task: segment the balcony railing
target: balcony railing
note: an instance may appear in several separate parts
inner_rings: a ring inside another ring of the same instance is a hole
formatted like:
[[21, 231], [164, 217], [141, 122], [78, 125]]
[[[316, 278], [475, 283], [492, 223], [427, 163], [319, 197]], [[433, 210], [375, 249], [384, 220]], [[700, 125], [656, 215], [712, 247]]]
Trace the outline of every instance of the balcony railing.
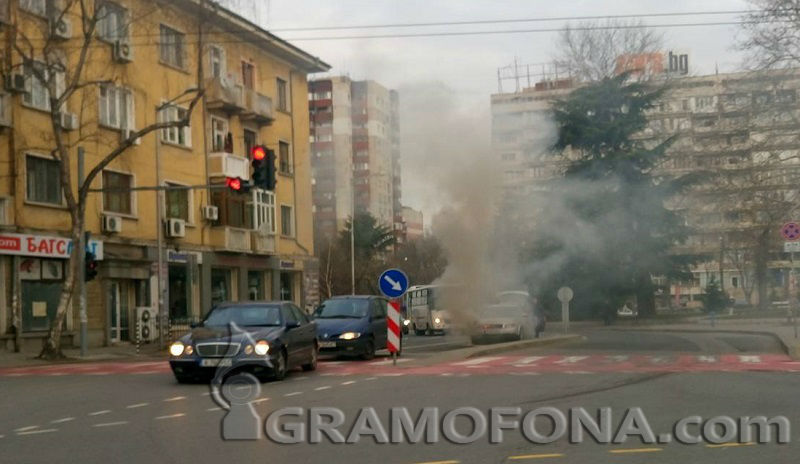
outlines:
[[211, 237], [211, 242], [216, 246], [228, 251], [249, 252], [251, 249], [250, 234], [249, 230], [230, 227], [214, 227], [210, 229]]
[[245, 180], [249, 180], [250, 172], [250, 165], [247, 158], [224, 152], [213, 152], [208, 155], [209, 159], [209, 177], [237, 177]]
[[259, 254], [274, 254], [276, 251], [276, 240], [275, 235], [259, 231], [255, 231], [250, 233], [252, 242], [252, 252]]
[[214, 110], [221, 110], [231, 112], [239, 112], [245, 110], [245, 105], [242, 86], [234, 84], [223, 78], [218, 78], [220, 77], [207, 80], [205, 92], [206, 94], [208, 108]]
[[244, 111], [240, 117], [245, 120], [251, 120], [263, 125], [268, 125], [275, 119], [272, 99], [259, 93], [252, 89], [243, 89]]

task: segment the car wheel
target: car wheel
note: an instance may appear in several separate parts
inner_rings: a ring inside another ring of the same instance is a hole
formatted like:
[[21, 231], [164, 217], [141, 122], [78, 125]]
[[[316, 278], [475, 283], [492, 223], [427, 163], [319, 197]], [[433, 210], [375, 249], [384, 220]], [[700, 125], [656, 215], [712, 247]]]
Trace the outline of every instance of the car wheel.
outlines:
[[318, 348], [316, 342], [312, 348], [311, 358], [311, 362], [307, 364], [302, 365], [302, 369], [307, 372], [316, 370], [318, 361]]
[[414, 334], [417, 336], [423, 336], [425, 332], [422, 330], [420, 330], [414, 329]]
[[285, 351], [282, 351], [276, 360], [276, 364], [273, 370], [272, 378], [278, 381], [282, 380], [286, 377], [287, 371], [287, 355]]
[[433, 330], [429, 327], [431, 326], [426, 326], [425, 334], [426, 336], [430, 336], [433, 335]]
[[367, 341], [367, 342], [364, 353], [362, 355], [362, 359], [366, 360], [370, 360], [374, 358], [375, 356], [375, 352], [376, 350], [374, 340], [371, 339]]

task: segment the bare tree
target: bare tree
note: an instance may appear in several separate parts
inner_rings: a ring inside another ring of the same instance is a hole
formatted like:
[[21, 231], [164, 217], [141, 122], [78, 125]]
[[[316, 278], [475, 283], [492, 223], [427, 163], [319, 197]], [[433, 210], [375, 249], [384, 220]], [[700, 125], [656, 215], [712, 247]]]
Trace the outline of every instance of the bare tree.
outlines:
[[571, 76], [579, 81], [595, 81], [615, 75], [619, 59], [627, 55], [661, 52], [663, 45], [663, 36], [648, 27], [641, 21], [628, 21], [617, 19], [610, 19], [603, 21], [588, 21], [566, 26], [560, 33], [556, 43], [557, 51], [554, 60], [560, 69], [566, 70]]
[[752, 9], [742, 17], [742, 33], [738, 45], [740, 49], [746, 53], [747, 57], [746, 66], [752, 69], [763, 69], [786, 68], [797, 66], [800, 61], [800, 0], [751, 0]]
[[[50, 124], [46, 145], [52, 159], [59, 162], [61, 183], [66, 206], [70, 216], [69, 236], [76, 245], [86, 229], [84, 219], [88, 196], [93, 182], [106, 167], [136, 144], [140, 138], [163, 129], [188, 127], [194, 109], [200, 102], [204, 93], [201, 86], [203, 81], [202, 60], [198, 61], [197, 86], [171, 99], [170, 104], [185, 104], [188, 108], [183, 117], [173, 121], [159, 121], [131, 131], [111, 145], [109, 149], [99, 157], [100, 161], [88, 167], [84, 182], [78, 185], [72, 171], [75, 162], [74, 153], [78, 144], [100, 137], [95, 133], [83, 129], [92, 125], [80, 120], [81, 133], [77, 143], [69, 139], [63, 119], [69, 105], [85, 109], [100, 86], [115, 83], [115, 74], [108, 68], [98, 74], [97, 67], [90, 68], [89, 63], [94, 64], [93, 50], [105, 45], [98, 36], [98, 27], [107, 9], [106, 0], [62, 0], [60, 10], [48, 13], [51, 19], [36, 30], [24, 29], [18, 24], [13, 25], [9, 38], [15, 59], [2, 70], [6, 73], [22, 71], [48, 91]], [[74, 245], [69, 260], [69, 271], [65, 276], [56, 312], [40, 354], [41, 358], [51, 359], [63, 357], [61, 346], [62, 328], [82, 271], [80, 264], [83, 251]], [[65, 18], [69, 18], [79, 25], [77, 37], [65, 41], [56, 34], [50, 24], [57, 24]], [[198, 51], [203, 54], [201, 33]]]

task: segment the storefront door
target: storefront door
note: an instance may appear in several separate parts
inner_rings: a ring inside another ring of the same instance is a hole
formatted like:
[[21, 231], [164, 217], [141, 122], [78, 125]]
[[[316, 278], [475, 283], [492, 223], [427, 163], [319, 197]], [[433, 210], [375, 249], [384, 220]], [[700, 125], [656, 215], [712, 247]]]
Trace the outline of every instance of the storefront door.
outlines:
[[130, 307], [129, 301], [130, 299], [130, 281], [114, 280], [110, 282], [109, 287], [110, 333], [110, 342], [130, 341], [129, 319]]

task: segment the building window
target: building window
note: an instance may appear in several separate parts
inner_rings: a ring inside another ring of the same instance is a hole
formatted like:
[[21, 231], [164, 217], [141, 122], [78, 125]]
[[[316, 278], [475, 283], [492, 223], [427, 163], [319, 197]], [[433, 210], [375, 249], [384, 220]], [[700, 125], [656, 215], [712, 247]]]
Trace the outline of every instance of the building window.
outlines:
[[242, 73], [243, 83], [244, 87], [251, 90], [255, 88], [255, 67], [251, 62], [242, 61]]
[[281, 205], [281, 233], [283, 236], [292, 237], [294, 236], [293, 223], [293, 207], [285, 205]]
[[130, 89], [108, 85], [100, 86], [99, 111], [100, 124], [107, 127], [118, 129], [131, 129], [135, 127], [135, 113], [133, 93]]
[[160, 27], [160, 57], [161, 61], [171, 66], [183, 69], [185, 66], [185, 35], [178, 31], [162, 24]]
[[98, 33], [101, 39], [111, 42], [119, 40], [127, 40], [129, 36], [129, 32], [127, 10], [118, 4], [108, 2], [101, 5], [98, 12], [98, 20], [97, 25]]
[[280, 301], [293, 301], [293, 282], [292, 273], [286, 272], [280, 272]]
[[[191, 147], [191, 125], [183, 127], [173, 127], [162, 129], [162, 141], [187, 147]], [[170, 105], [160, 111], [159, 117], [162, 122], [175, 122], [185, 119], [188, 115], [188, 110], [179, 106]]]
[[279, 110], [288, 112], [288, 105], [287, 84], [285, 80], [278, 78], [277, 81], [277, 107]]
[[[181, 219], [187, 222], [190, 222], [190, 201], [189, 190], [184, 188], [177, 188], [173, 189], [168, 189], [165, 191], [166, 205], [166, 217], [170, 219]], [[167, 183], [167, 187], [181, 187], [181, 184], [171, 183]]]
[[257, 144], [257, 134], [254, 130], [244, 129], [243, 135], [244, 139], [245, 152], [249, 157], [252, 152], [252, 150]]
[[[49, 89], [50, 72], [43, 63], [37, 62], [32, 66], [24, 66], [24, 73], [26, 77], [31, 83], [31, 92], [23, 94], [23, 103], [28, 106], [45, 111], [50, 111], [51, 107], [51, 97]], [[56, 91], [59, 95], [63, 92], [65, 87], [64, 76], [63, 72], [58, 72], [55, 76], [55, 81]]]
[[275, 195], [273, 192], [259, 189], [254, 190], [254, 229], [272, 234], [276, 234], [275, 207]]
[[254, 301], [262, 301], [266, 299], [264, 291], [264, 272], [260, 271], [248, 271], [248, 292], [249, 300]]
[[47, 10], [47, 4], [46, 0], [20, 0], [19, 6], [22, 10], [38, 15], [42, 16], [46, 16]]
[[63, 195], [60, 173], [60, 162], [55, 160], [36, 156], [28, 155], [26, 159], [27, 187], [26, 196], [27, 200], [32, 202], [59, 205], [63, 204]]
[[227, 269], [212, 268], [211, 273], [211, 297], [212, 307], [224, 302], [231, 301], [231, 271]]
[[102, 175], [103, 189], [113, 189], [115, 190], [103, 192], [103, 211], [129, 215], [133, 214], [133, 196], [130, 190], [133, 186], [133, 176], [129, 174], [105, 170]]
[[220, 78], [225, 77], [226, 72], [225, 55], [225, 51], [222, 47], [215, 45], [210, 47], [209, 55], [210, 59], [210, 70], [212, 78]]
[[292, 167], [291, 162], [290, 147], [288, 143], [280, 141], [279, 144], [279, 171], [284, 174], [292, 174]]
[[212, 143], [212, 151], [219, 152], [233, 153], [233, 142], [232, 137], [229, 131], [229, 124], [227, 119], [212, 116], [211, 119]]
[[219, 224], [225, 226], [248, 229], [252, 228], [252, 197], [224, 190], [218, 190], [211, 193], [211, 203], [219, 208]]

